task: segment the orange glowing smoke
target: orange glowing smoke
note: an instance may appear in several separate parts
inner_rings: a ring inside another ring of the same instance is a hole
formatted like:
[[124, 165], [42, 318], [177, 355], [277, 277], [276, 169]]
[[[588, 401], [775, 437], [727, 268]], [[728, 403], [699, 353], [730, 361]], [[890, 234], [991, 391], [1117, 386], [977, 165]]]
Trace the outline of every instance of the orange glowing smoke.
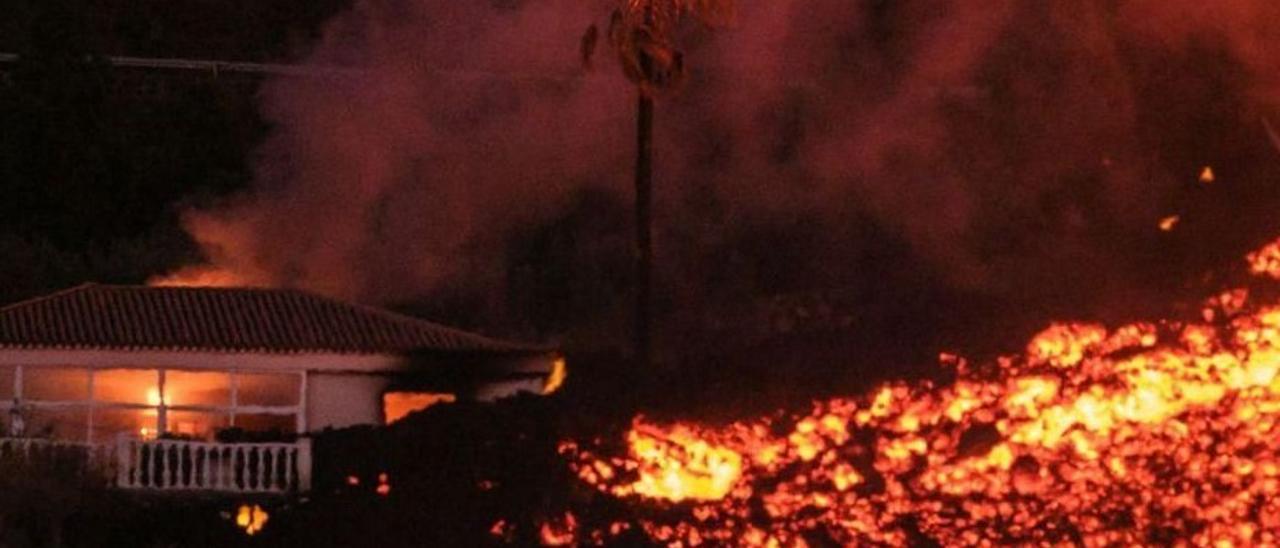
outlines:
[[[979, 368], [955, 358], [956, 380], [948, 385], [893, 383], [863, 398], [818, 402], [803, 415], [779, 415], [715, 428], [683, 423], [661, 426], [636, 419], [628, 435], [626, 456], [604, 456], [600, 450], [568, 442], [561, 445], [578, 477], [589, 486], [637, 507], [633, 524], [652, 541], [670, 546], [730, 544], [760, 546], [941, 544], [1142, 545], [1186, 542], [1192, 545], [1277, 545], [1280, 534], [1280, 304], [1250, 304], [1241, 289], [1208, 301], [1216, 309], [1203, 324], [1168, 321], [1132, 324], [1113, 329], [1093, 324], [1056, 324], [1033, 338], [1024, 353]], [[1255, 272], [1275, 277], [1280, 249], [1280, 240], [1248, 258]], [[626, 527], [583, 525], [578, 539], [605, 539]], [[560, 523], [547, 526], [565, 535], [573, 529]]]
[[147, 280], [147, 285], [163, 287], [240, 287], [260, 285], [247, 278], [228, 270], [206, 265], [196, 265], [182, 268], [172, 273], [153, 277]]

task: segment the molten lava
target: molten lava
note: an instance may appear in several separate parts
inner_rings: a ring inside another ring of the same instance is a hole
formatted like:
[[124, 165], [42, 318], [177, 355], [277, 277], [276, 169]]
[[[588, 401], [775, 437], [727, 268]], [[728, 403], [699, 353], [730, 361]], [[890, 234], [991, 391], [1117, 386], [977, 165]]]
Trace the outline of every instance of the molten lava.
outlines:
[[1249, 262], [1251, 274], [1269, 277], [1273, 279], [1280, 280], [1280, 240], [1269, 244], [1256, 252], [1249, 254], [1247, 258]]
[[[1032, 339], [1024, 354], [979, 367], [947, 355], [957, 379], [947, 385], [892, 383], [863, 398], [817, 402], [807, 414], [773, 416], [716, 427], [681, 423], [658, 426], [638, 417], [627, 435], [627, 455], [607, 456], [599, 444], [563, 443], [561, 450], [582, 482], [634, 509], [630, 523], [588, 522], [587, 515], [546, 525], [543, 541], [605, 543], [630, 530], [668, 547], [725, 544], [760, 546], [944, 544], [1142, 545], [1186, 543], [1217, 546], [1276, 545], [1280, 537], [1280, 304], [1249, 304], [1247, 291], [1234, 289], [1210, 300], [1202, 324], [1171, 321], [1131, 324], [1112, 329], [1093, 324], [1064, 323], [1051, 326]], [[1280, 279], [1279, 241], [1248, 257], [1253, 273]]]

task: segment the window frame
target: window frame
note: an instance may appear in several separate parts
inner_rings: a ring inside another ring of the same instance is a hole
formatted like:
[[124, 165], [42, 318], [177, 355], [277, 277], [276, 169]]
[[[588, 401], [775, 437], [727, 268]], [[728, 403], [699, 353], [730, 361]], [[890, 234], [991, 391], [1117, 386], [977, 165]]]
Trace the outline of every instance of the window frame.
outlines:
[[[304, 369], [283, 371], [257, 368], [201, 368], [154, 366], [122, 366], [100, 367], [72, 365], [19, 365], [3, 366], [13, 368], [13, 392], [8, 399], [0, 395], [0, 412], [8, 413], [16, 405], [23, 409], [57, 410], [64, 409], [82, 409], [86, 411], [85, 444], [98, 444], [114, 441], [110, 439], [94, 439], [95, 411], [100, 409], [155, 410], [155, 436], [163, 436], [169, 433], [167, 415], [169, 411], [221, 414], [227, 416], [229, 427], [236, 427], [236, 415], [294, 415], [295, 434], [307, 433], [307, 409], [308, 371]], [[228, 376], [229, 398], [226, 405], [169, 405], [165, 388], [167, 371], [222, 373]], [[161, 396], [158, 404], [103, 401], [96, 399], [95, 378], [100, 370], [132, 370], [155, 371], [157, 375], [155, 388]], [[87, 398], [78, 400], [52, 400], [28, 399], [23, 397], [23, 380], [27, 371], [51, 369], [88, 371]], [[296, 376], [298, 393], [293, 405], [240, 405], [238, 395], [238, 380], [241, 375], [258, 375], [262, 374]], [[0, 432], [0, 437], [7, 437], [9, 432]]]

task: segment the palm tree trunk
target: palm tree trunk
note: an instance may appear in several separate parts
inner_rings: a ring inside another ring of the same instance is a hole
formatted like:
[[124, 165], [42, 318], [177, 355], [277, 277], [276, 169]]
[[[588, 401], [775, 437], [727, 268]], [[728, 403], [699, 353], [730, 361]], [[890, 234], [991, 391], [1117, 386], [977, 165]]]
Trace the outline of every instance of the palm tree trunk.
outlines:
[[[652, 238], [652, 136], [654, 105], [653, 98], [643, 91], [639, 95], [637, 110], [637, 153], [635, 169], [636, 286], [635, 293], [635, 353], [638, 366], [648, 372], [653, 366], [652, 333], [652, 271], [653, 261]], [[642, 58], [642, 66], [647, 72], [649, 63], [647, 58]]]

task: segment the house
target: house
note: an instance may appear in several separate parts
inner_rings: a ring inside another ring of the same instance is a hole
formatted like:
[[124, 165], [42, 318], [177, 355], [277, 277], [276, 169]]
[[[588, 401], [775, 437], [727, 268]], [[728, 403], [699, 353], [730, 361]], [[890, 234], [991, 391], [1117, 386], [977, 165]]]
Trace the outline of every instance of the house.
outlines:
[[233, 288], [153, 287], [89, 284], [0, 308], [0, 435], [0, 453], [51, 444], [78, 447], [105, 461], [116, 485], [121, 488], [283, 492], [308, 489], [310, 470], [309, 434], [325, 429], [390, 422], [426, 405], [466, 398], [491, 400], [522, 392], [544, 393], [555, 389], [564, 377], [564, 361], [551, 349], [496, 340], [381, 309], [347, 303], [296, 290]]

